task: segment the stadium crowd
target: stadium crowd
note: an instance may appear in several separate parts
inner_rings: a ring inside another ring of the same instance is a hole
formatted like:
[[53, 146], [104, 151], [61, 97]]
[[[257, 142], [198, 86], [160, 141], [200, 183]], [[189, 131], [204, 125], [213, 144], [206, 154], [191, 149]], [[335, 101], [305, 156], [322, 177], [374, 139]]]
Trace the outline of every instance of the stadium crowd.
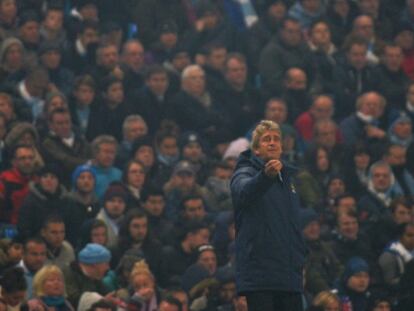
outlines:
[[0, 310], [45, 310], [247, 311], [246, 298], [237, 295], [234, 265], [235, 233], [230, 182], [239, 154], [249, 147], [253, 128], [261, 119], [273, 120], [281, 126], [283, 145], [282, 159], [297, 169], [291, 189], [303, 207], [297, 229], [301, 231], [308, 247], [303, 298], [306, 310], [341, 311], [412, 310], [414, 303], [414, 0], [13, 0], [0, 0]]

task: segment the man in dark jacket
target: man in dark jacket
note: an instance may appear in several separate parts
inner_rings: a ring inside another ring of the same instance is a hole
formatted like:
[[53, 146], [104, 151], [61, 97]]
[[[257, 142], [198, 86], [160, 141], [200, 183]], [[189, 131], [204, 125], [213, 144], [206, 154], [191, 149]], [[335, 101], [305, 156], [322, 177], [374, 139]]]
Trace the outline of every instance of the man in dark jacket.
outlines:
[[251, 149], [242, 153], [239, 158], [231, 183], [232, 198], [235, 209], [236, 243], [236, 281], [238, 293], [246, 296], [249, 310], [302, 310], [301, 292], [303, 291], [303, 280], [302, 276], [306, 250], [298, 225], [300, 208], [299, 199], [291, 179], [292, 169], [286, 166], [279, 160], [282, 152], [280, 127], [272, 121], [261, 121], [254, 130]]

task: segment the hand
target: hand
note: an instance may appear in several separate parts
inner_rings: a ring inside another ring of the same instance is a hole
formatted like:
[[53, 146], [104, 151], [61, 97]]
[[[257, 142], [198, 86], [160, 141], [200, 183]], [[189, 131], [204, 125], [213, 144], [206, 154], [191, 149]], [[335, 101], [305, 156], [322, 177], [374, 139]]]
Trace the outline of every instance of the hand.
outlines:
[[366, 135], [370, 138], [378, 138], [380, 139], [385, 137], [386, 133], [381, 129], [377, 127], [370, 125], [369, 125], [365, 127]]
[[272, 177], [276, 177], [279, 173], [281, 170], [283, 166], [282, 162], [280, 160], [272, 159], [274, 160], [269, 160], [265, 165], [265, 169], [264, 171], [267, 176]]

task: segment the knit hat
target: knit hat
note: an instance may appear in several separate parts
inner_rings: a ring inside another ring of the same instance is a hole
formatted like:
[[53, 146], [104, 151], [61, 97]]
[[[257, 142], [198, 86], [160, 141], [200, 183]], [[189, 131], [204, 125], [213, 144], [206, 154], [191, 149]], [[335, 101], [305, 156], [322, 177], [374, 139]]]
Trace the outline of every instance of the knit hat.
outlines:
[[13, 45], [19, 45], [20, 48], [23, 49], [23, 45], [21, 41], [17, 38], [13, 37], [9, 37], [11, 38], [4, 39], [2, 43], [1, 42], [0, 53], [0, 58], [2, 63], [4, 60], [5, 55], [8, 49]]
[[104, 195], [103, 200], [105, 202], [110, 200], [115, 197], [118, 197], [126, 201], [128, 196], [127, 192], [125, 188], [122, 184], [118, 182], [114, 182], [109, 185]]
[[134, 140], [134, 141], [132, 145], [131, 152], [131, 157], [134, 157], [135, 153], [143, 146], [148, 146], [152, 148], [153, 148], [153, 143], [152, 139], [148, 136], [144, 136]]
[[81, 263], [85, 264], [89, 264], [108, 263], [109, 262], [111, 258], [111, 254], [109, 250], [103, 246], [99, 244], [93, 243], [89, 243], [79, 252], [78, 257], [78, 261]]
[[301, 230], [304, 230], [311, 222], [320, 220], [319, 219], [318, 214], [315, 212], [313, 208], [303, 208], [305, 209], [301, 209], [299, 213], [299, 226]]
[[188, 294], [190, 298], [194, 298], [197, 294], [204, 289], [218, 284], [217, 280], [209, 275], [209, 271], [202, 266], [198, 264], [193, 264], [185, 271], [182, 280], [182, 287]]
[[174, 168], [173, 175], [181, 174], [186, 173], [191, 175], [195, 175], [196, 173], [195, 169], [191, 163], [188, 161], [185, 160], [178, 162]]
[[346, 284], [349, 278], [358, 273], [363, 272], [369, 272], [369, 266], [368, 264], [363, 258], [359, 257], [351, 257], [346, 264], [344, 272], [342, 276], [342, 278], [345, 284]]
[[177, 34], [178, 30], [177, 24], [172, 20], [168, 20], [162, 23], [161, 24], [159, 28], [159, 32], [160, 34], [171, 33]]
[[77, 167], [76, 168], [72, 174], [72, 186], [75, 190], [76, 188], [76, 186], [77, 180], [82, 173], [87, 172], [91, 173], [93, 177], [95, 180], [96, 182], [96, 172], [94, 168], [90, 165], [85, 164]]
[[209, 14], [215, 14], [219, 13], [219, 10], [217, 6], [210, 0], [199, 0], [196, 5], [195, 10], [196, 8], [196, 14], [198, 18], [205, 16]]
[[186, 146], [191, 143], [198, 143], [202, 148], [202, 142], [200, 137], [198, 133], [190, 131], [191, 132], [187, 132], [181, 135], [179, 141], [179, 145], [180, 149], [184, 148]]

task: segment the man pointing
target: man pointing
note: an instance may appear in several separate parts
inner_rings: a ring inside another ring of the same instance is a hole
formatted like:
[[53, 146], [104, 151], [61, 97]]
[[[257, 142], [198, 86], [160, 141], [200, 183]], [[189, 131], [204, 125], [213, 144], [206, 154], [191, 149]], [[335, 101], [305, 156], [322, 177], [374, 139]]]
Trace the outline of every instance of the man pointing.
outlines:
[[298, 216], [300, 208], [299, 201], [292, 178], [293, 168], [283, 164], [280, 159], [282, 151], [280, 127], [272, 121], [261, 121], [256, 127], [253, 133], [251, 150], [247, 150], [240, 155], [231, 183], [232, 198], [235, 211], [236, 237], [236, 282], [239, 295], [246, 296], [249, 311], [261, 311], [266, 310], [273, 311], [303, 311], [301, 295], [303, 288], [302, 276], [306, 250], [298, 225]]

